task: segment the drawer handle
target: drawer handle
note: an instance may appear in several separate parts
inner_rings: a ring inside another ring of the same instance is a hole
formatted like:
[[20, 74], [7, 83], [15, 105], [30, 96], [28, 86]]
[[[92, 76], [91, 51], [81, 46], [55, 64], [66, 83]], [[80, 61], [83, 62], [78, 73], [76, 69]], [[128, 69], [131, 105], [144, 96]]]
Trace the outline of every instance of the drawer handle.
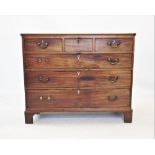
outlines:
[[114, 58], [108, 57], [108, 60], [107, 61], [112, 65], [117, 65], [115, 64], [119, 63], [119, 58]]
[[42, 63], [44, 60], [44, 62], [48, 62], [50, 60], [47, 58], [37, 58], [37, 63]]
[[107, 97], [108, 101], [115, 101], [119, 98], [116, 96], [109, 96]]
[[45, 58], [45, 62], [48, 62], [50, 60], [47, 58]]
[[37, 63], [42, 63], [42, 58], [37, 58]]
[[42, 100], [51, 100], [51, 97], [50, 96], [44, 97], [45, 96], [40, 96], [39, 99]]
[[49, 96], [48, 95], [47, 100], [51, 100], [51, 97]]
[[46, 49], [48, 46], [48, 42], [47, 42], [43, 40], [40, 41], [42, 42], [38, 42], [37, 45], [42, 49]]
[[41, 100], [43, 100], [43, 97], [41, 96], [38, 98]]
[[46, 78], [42, 76], [39, 76], [38, 79], [39, 81], [45, 83], [50, 81], [50, 77], [46, 77]]
[[113, 83], [117, 82], [118, 78], [118, 76], [110, 76], [106, 78], [108, 79], [107, 80]]
[[122, 43], [120, 41], [116, 40], [112, 40], [107, 43], [111, 48], [116, 48]]

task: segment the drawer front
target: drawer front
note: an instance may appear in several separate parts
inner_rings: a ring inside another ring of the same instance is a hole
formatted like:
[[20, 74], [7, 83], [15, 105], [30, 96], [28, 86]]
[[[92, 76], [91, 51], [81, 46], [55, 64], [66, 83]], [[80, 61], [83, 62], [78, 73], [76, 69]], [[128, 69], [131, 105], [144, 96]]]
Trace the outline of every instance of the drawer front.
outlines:
[[56, 88], [73, 87], [78, 87], [77, 79], [77, 75], [78, 76], [76, 71], [72, 72], [72, 71], [63, 72], [65, 71], [27, 71], [25, 72], [26, 84], [26, 88]]
[[79, 60], [80, 68], [94, 68], [98, 69], [96, 68], [104, 69], [109, 68], [113, 69], [120, 68], [127, 68], [132, 67], [132, 55], [128, 54], [83, 54], [82, 56], [82, 53]]
[[72, 88], [92, 88], [96, 87], [105, 88], [130, 88], [131, 82], [131, 72], [130, 70], [124, 71], [119, 70], [117, 71], [112, 70], [110, 71], [99, 71], [101, 70], [95, 71], [90, 70], [86, 71], [52, 71], [48, 70], [50, 71], [27, 71], [25, 72], [26, 84], [26, 88], [32, 88], [30, 89], [39, 88], [67, 88], [65, 87]]
[[39, 52], [46, 52], [44, 53], [51, 52], [62, 52], [62, 39], [52, 38], [40, 38], [34, 39], [36, 38], [30, 39], [30, 38], [28, 39], [24, 39], [24, 45], [23, 43], [24, 51], [25, 52], [34, 52], [32, 53]]
[[93, 48], [93, 46], [92, 39], [77, 38], [75, 39], [65, 39], [64, 48], [65, 46], [65, 51], [68, 52], [92, 52]]
[[77, 68], [79, 64], [78, 63], [76, 55], [70, 54], [62, 54], [58, 55], [52, 54], [53, 55], [46, 54], [42, 55], [36, 54], [38, 55], [33, 55], [27, 54], [29, 55], [25, 55], [24, 64], [25, 64], [25, 68], [28, 69], [34, 68], [37, 69], [56, 69], [54, 68], [58, 69], [63, 68], [63, 69], [70, 68]]
[[118, 70], [118, 71], [113, 70], [107, 71], [109, 70], [99, 71], [94, 71], [90, 70], [88, 71], [83, 71], [78, 73], [80, 73], [79, 78], [79, 87], [82, 88], [89, 88], [87, 87], [95, 88], [93, 87], [102, 88], [130, 88], [131, 84], [131, 70], [125, 71]]
[[133, 49], [133, 39], [116, 39], [114, 38], [110, 39], [106, 39], [98, 38], [100, 39], [96, 39], [96, 44], [95, 51], [98, 52], [115, 52], [128, 53], [126, 52], [131, 51], [132, 53]]
[[60, 68], [64, 69], [68, 68], [68, 69], [72, 68], [77, 69], [84, 68], [96, 69], [113, 68], [111, 69], [122, 68], [128, 68], [132, 67], [132, 54], [62, 54], [58, 55], [54, 54], [48, 55], [41, 55], [37, 54], [39, 55], [25, 55], [25, 66], [27, 69], [34, 68], [42, 69], [46, 68], [53, 69], [60, 69]]
[[44, 109], [53, 108], [63, 108], [67, 107], [82, 108], [91, 108], [110, 107], [118, 107], [129, 106], [129, 101], [130, 91], [127, 89], [117, 89], [111, 90], [113, 89], [99, 90], [88, 90], [84, 89], [86, 90], [28, 90], [26, 95], [27, 101], [27, 108], [46, 108]]

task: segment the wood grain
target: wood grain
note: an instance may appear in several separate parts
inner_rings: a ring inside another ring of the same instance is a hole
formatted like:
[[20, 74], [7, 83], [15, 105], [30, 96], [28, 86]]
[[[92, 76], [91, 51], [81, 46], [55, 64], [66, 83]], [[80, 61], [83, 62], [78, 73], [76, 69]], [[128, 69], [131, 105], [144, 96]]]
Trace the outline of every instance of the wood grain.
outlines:
[[[132, 55], [130, 54], [94, 54], [96, 53], [90, 54], [86, 54], [82, 53], [84, 54], [59, 54], [61, 55], [55, 54], [51, 54], [53, 55], [47, 54], [40, 54], [34, 55], [29, 54], [25, 55], [25, 57], [24, 61], [26, 69], [36, 68], [41, 69], [60, 69], [73, 68], [75, 69], [80, 68], [92, 68], [90, 69], [99, 68], [104, 69], [109, 68], [113, 69], [120, 68], [128, 68], [132, 67]], [[109, 57], [111, 59], [119, 59], [119, 62], [113, 65], [108, 61]], [[78, 61], [78, 55], [80, 55], [80, 59]]]
[[25, 114], [25, 123], [29, 124], [33, 124], [33, 116], [42, 112], [121, 112], [124, 116], [124, 122], [132, 123], [132, 110], [131, 105], [133, 73], [133, 68], [135, 33], [127, 33], [125, 34], [21, 34], [22, 39], [24, 74], [25, 96], [26, 107]]
[[[62, 40], [61, 38], [57, 39], [59, 38], [56, 39], [56, 38], [49, 39], [51, 38], [26, 38], [28, 39], [24, 39], [24, 52], [27, 53], [31, 53], [44, 52], [46, 53], [50, 51], [51, 52], [62, 52]], [[46, 43], [47, 43], [47, 47], [42, 49], [38, 44], [40, 43], [41, 45], [43, 40], [45, 44]]]
[[65, 48], [65, 52], [92, 52], [93, 50], [93, 44], [92, 39], [86, 38], [88, 39], [82, 38], [67, 38], [69, 39], [65, 39], [65, 46], [64, 44]]
[[[128, 89], [113, 89], [89, 90], [91, 89], [83, 90], [71, 90], [67, 89], [69, 90], [27, 90], [27, 99], [28, 99], [27, 103], [27, 107], [36, 108], [49, 108], [53, 107], [58, 108], [68, 107], [81, 108], [90, 108], [109, 107], [117, 107], [128, 106], [129, 104], [129, 96], [130, 90]], [[112, 96], [117, 96], [117, 99], [114, 101], [110, 101], [109, 102], [108, 97], [109, 95], [112, 99], [114, 97]], [[40, 97], [42, 97], [42, 100], [40, 100]], [[78, 95], [78, 91], [80, 91], [79, 93]], [[50, 99], [47, 98], [49, 97]]]
[[[100, 38], [96, 39], [96, 47], [95, 51], [100, 52], [104, 52], [108, 51], [109, 53], [111, 52], [118, 53], [122, 53], [133, 52], [133, 41], [131, 37], [131, 39], [127, 38], [129, 39], [122, 38], [118, 39], [119, 38], [113, 38], [107, 39]], [[119, 46], [114, 48], [107, 44], [110, 42], [114, 41], [115, 40], [120, 42], [120, 45], [117, 45]]]
[[[124, 71], [120, 70], [117, 71], [113, 70], [91, 71], [93, 70], [83, 71], [52, 71], [50, 70], [46, 71], [42, 71], [38, 70], [40, 71], [26, 71], [26, 76], [25, 74], [26, 82], [26, 88], [32, 89], [37, 88], [48, 88], [46, 89], [55, 88], [89, 88], [93, 89], [94, 87], [103, 88], [130, 88], [131, 84], [131, 71], [129, 70]], [[66, 79], [66, 80], [64, 83], [64, 79]]]

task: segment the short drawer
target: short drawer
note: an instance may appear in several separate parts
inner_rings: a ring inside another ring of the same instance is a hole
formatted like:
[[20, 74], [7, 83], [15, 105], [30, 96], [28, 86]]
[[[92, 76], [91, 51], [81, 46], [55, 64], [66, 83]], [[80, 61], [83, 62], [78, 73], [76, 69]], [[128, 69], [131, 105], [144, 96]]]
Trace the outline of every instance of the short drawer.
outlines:
[[47, 71], [26, 71], [25, 74], [26, 81], [25, 83], [26, 88], [32, 89], [44, 88], [92, 88], [130, 88], [131, 84], [131, 71], [129, 70], [124, 71], [120, 70], [114, 71], [116, 70], [109, 70], [111, 71], [105, 70], [89, 70], [61, 71], [53, 71], [49, 70]]
[[26, 68], [26, 69], [30, 69], [34, 68], [39, 69], [72, 69], [78, 69], [82, 68], [91, 69], [102, 69], [109, 68], [113, 69], [120, 68], [128, 68], [132, 67], [132, 54], [99, 54], [95, 53], [97, 54], [59, 54], [61, 55], [55, 54], [48, 54], [40, 55], [42, 54], [32, 55], [29, 54], [25, 55], [24, 63]]
[[62, 39], [56, 38], [26, 38], [25, 40], [24, 38], [23, 45], [24, 52], [34, 52], [32, 53], [39, 52], [43, 52], [47, 53], [48, 52], [62, 52]]
[[93, 50], [93, 46], [92, 39], [86, 38], [87, 39], [83, 38], [67, 38], [69, 39], [65, 39], [64, 44], [65, 52], [92, 52]]
[[81, 90], [77, 90], [71, 89], [73, 90], [65, 89], [64, 90], [60, 89], [62, 90], [28, 90], [26, 94], [27, 106], [27, 108], [42, 108], [46, 109], [51, 108], [64, 108], [68, 107], [79, 108], [91, 108], [110, 107], [120, 107], [129, 106], [130, 102], [130, 90], [128, 89], [111, 89], [93, 90], [85, 89]]
[[133, 39], [131, 38], [118, 39], [116, 38], [107, 38], [109, 39], [103, 38], [97, 38], [95, 41], [95, 46], [96, 44], [95, 51], [98, 52], [111, 52], [122, 53], [133, 52]]

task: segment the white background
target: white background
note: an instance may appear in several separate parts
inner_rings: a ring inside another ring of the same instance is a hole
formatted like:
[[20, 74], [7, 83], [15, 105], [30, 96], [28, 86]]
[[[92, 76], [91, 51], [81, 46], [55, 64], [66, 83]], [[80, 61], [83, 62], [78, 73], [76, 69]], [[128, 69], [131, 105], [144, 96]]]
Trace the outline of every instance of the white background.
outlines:
[[[0, 16], [0, 52], [1, 56], [0, 67], [0, 131], [0, 138], [153, 138], [154, 132], [154, 100], [153, 96], [154, 86], [154, 21], [153, 16]], [[38, 120], [36, 117], [34, 125], [24, 125], [24, 94], [22, 62], [21, 40], [20, 33], [136, 33], [135, 60], [134, 68], [133, 95], [133, 124], [124, 124], [120, 115], [116, 116], [107, 114], [103, 115], [42, 115]]]
[[154, 0], [141, 0], [143, 1], [135, 0], [108, 0], [78, 0], [43, 0], [45, 1], [39, 0], [25, 0], [27, 1], [21, 0], [13, 0], [15, 1], [7, 0], [0, 0], [1, 2], [0, 9], [0, 13], [6, 15], [11, 14], [9, 13], [16, 15], [16, 14], [25, 15], [35, 15], [45, 15], [49, 14], [56, 15], [121, 15], [119, 14], [128, 15], [138, 15], [145, 15], [143, 14], [151, 15], [155, 14], [154, 4]]

